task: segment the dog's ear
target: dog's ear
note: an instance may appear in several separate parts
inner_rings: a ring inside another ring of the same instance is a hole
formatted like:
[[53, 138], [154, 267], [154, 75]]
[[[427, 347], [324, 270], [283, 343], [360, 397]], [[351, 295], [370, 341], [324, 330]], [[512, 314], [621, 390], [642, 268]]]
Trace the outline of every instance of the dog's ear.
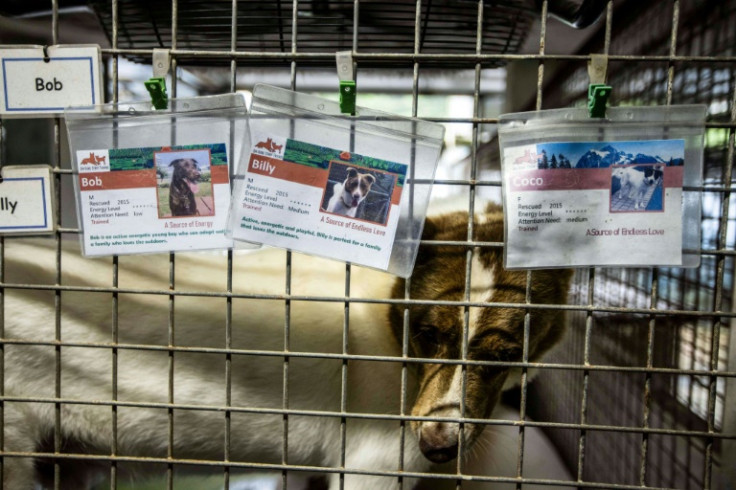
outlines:
[[370, 174], [365, 174], [365, 178], [371, 185], [375, 183], [376, 180], [374, 176]]
[[352, 167], [349, 167], [347, 170], [347, 177], [350, 178], [356, 177], [358, 174], [358, 170]]
[[170, 162], [169, 167], [176, 166], [180, 165], [181, 159], [175, 159]]

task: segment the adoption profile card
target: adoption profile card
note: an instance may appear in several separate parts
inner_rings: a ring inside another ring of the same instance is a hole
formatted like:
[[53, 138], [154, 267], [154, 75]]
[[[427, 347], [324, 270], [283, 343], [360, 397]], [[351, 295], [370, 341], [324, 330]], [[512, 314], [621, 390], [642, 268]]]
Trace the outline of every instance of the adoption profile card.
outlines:
[[230, 197], [227, 144], [222, 143], [178, 146], [77, 150], [76, 155], [78, 202], [83, 230], [83, 246], [85, 255], [90, 256], [222, 248], [229, 248], [233, 243], [225, 234]]
[[255, 136], [243, 182], [234, 198], [231, 216], [232, 235], [234, 239], [261, 243], [385, 270], [388, 266], [400, 213], [399, 209], [407, 172], [407, 165], [375, 158], [341, 149], [330, 148], [303, 141], [263, 134]]
[[685, 145], [684, 139], [600, 142], [560, 142], [529, 144], [504, 148], [503, 159], [506, 223], [506, 268], [533, 268], [579, 266], [627, 266], [682, 265], [683, 210], [682, 197]]

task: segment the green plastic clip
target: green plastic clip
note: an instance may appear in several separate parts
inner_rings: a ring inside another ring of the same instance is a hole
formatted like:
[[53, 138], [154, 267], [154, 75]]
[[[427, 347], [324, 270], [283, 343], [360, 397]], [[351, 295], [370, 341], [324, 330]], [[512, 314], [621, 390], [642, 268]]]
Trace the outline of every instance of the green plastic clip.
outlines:
[[605, 118], [606, 105], [612, 91], [612, 87], [604, 84], [590, 84], [588, 92], [588, 104], [589, 116], [592, 118]]
[[155, 109], [159, 110], [168, 108], [168, 99], [165, 78], [161, 77], [153, 77], [143, 83], [151, 96], [152, 103]]
[[355, 115], [356, 109], [356, 82], [351, 80], [346, 80], [344, 81], [340, 81], [340, 111], [345, 114]]

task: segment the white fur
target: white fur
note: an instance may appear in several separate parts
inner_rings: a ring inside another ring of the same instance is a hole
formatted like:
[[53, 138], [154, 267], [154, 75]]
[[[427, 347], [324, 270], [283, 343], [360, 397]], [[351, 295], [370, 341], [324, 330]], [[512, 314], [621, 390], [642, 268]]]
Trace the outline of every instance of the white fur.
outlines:
[[345, 192], [343, 183], [338, 183], [333, 185], [333, 194], [328, 203], [326, 211], [333, 213], [351, 217], [355, 217], [357, 212], [357, 206], [355, 207], [349, 206], [344, 199]]
[[[78, 401], [111, 401], [112, 349], [61, 346], [61, 398]], [[174, 354], [174, 403], [188, 405], [226, 407], [225, 355], [178, 352]], [[340, 411], [341, 360], [291, 357], [289, 365], [289, 407], [294, 410]], [[284, 361], [281, 357], [232, 355], [232, 406], [282, 410]], [[124, 349], [118, 351], [118, 401], [168, 404], [169, 358], [167, 351]], [[350, 411], [397, 415], [401, 388], [401, 363], [350, 362], [348, 368], [347, 404]], [[343, 303], [293, 301], [291, 305], [290, 351], [297, 352], [342, 353]], [[285, 302], [281, 300], [233, 300], [232, 349], [283, 351]], [[61, 337], [64, 342], [108, 345], [111, 341], [111, 294], [67, 291], [61, 293]], [[55, 348], [7, 344], [5, 354], [5, 394], [11, 397], [55, 397]], [[225, 348], [225, 299], [191, 296], [174, 297], [174, 345]], [[395, 423], [350, 418], [347, 423], [347, 468], [387, 471], [397, 470], [399, 447]], [[119, 295], [119, 343], [131, 345], [168, 346], [169, 298], [165, 295]], [[340, 417], [289, 417], [289, 464], [340, 467]], [[231, 458], [235, 461], [281, 463], [283, 416], [233, 412], [231, 420], [232, 441]], [[225, 420], [224, 411], [175, 410], [173, 457], [221, 460], [223, 456]], [[36, 342], [54, 341], [54, 292], [8, 289], [6, 296], [6, 338]], [[165, 409], [119, 407], [118, 414], [118, 454], [166, 458], [168, 446], [167, 413]], [[387, 323], [386, 305], [353, 303], [350, 307], [349, 353], [402, 356]], [[54, 404], [5, 403], [5, 451], [34, 452], [38, 439], [54, 432]], [[236, 256], [233, 291], [239, 293], [284, 294], [285, 260], [283, 251], [270, 250], [247, 257]], [[112, 437], [112, 407], [64, 403], [62, 411], [63, 436], [83, 440], [109, 454]], [[292, 295], [344, 296], [344, 264], [294, 255]], [[176, 291], [224, 291], [225, 284], [224, 257], [178, 254], [176, 260]], [[52, 284], [54, 257], [49, 249], [16, 242], [7, 248], [7, 282]], [[120, 287], [141, 290], [168, 290], [167, 256], [121, 257]], [[86, 260], [70, 253], [62, 258], [63, 283], [84, 286], [110, 286], [110, 267], [108, 260]], [[352, 272], [351, 297], [388, 297], [393, 276], [355, 267]], [[5, 488], [14, 490], [33, 489], [31, 460], [5, 457]], [[347, 475], [348, 489], [394, 488], [396, 479]], [[431, 466], [416, 447], [416, 438], [406, 437], [405, 467], [414, 471], [425, 471]], [[331, 489], [339, 478], [333, 475]]]
[[[462, 391], [462, 365], [456, 365], [450, 385], [450, 386], [443, 399], [438, 403], [441, 405], [455, 405], [459, 407], [461, 403]], [[460, 415], [458, 408], [456, 415], [450, 415], [457, 417]]]
[[[117, 455], [166, 459], [169, 450], [168, 403], [213, 408], [217, 410], [174, 410], [173, 425], [173, 458], [220, 461], [224, 458], [226, 392], [225, 353], [173, 352], [173, 400], [169, 400], [170, 337], [174, 346], [225, 349], [225, 298], [196, 295], [169, 297], [169, 256], [120, 257], [118, 306], [117, 401], [155, 406], [120, 406], [117, 411]], [[5, 288], [5, 307], [5, 396], [18, 400], [4, 404], [4, 450], [11, 454], [35, 452], [38, 440], [54, 433], [55, 403], [25, 402], [24, 397], [56, 398], [55, 368], [56, 302], [60, 308], [61, 360], [60, 399], [98, 404], [62, 403], [60, 428], [64, 437], [82, 440], [91, 448], [109, 456], [112, 439], [112, 297], [110, 292], [62, 291], [57, 298], [53, 290]], [[241, 354], [245, 351], [283, 351], [286, 304], [283, 299], [234, 299], [232, 305], [231, 436], [231, 461], [280, 464], [285, 456], [288, 465], [335, 467], [341, 466], [341, 417], [289, 415], [289, 454], [283, 455], [283, 409], [337, 413], [341, 412], [342, 360], [290, 356], [288, 372], [289, 406], [283, 404], [284, 357]], [[350, 360], [347, 367], [346, 410], [351, 413], [400, 415], [402, 363]], [[288, 305], [290, 320], [289, 350], [293, 353], [342, 353], [345, 307], [342, 302], [291, 301]], [[346, 417], [346, 471], [398, 471], [401, 443], [398, 421]], [[349, 309], [348, 352], [354, 354], [401, 357], [401, 351], [389, 328], [385, 304], [351, 302]], [[273, 249], [234, 257], [232, 292], [238, 294], [284, 295], [285, 252]], [[56, 256], [47, 241], [7, 241], [5, 248], [6, 283], [54, 285]], [[291, 294], [338, 298], [345, 295], [345, 267], [341, 263], [293, 254]], [[226, 290], [225, 257], [217, 254], [177, 254], [175, 264], [175, 291], [221, 292]], [[62, 259], [62, 285], [109, 289], [111, 282], [110, 259], [87, 260], [65, 250]], [[358, 267], [351, 268], [350, 298], [388, 298], [394, 276]], [[13, 490], [33, 489], [31, 458], [4, 457], [4, 489]], [[351, 490], [398, 489], [398, 478], [347, 473], [343, 487]], [[431, 463], [422, 455], [407, 422], [402, 469], [411, 472], [429, 471]], [[410, 374], [407, 387], [409, 404], [416, 394], [416, 380]], [[459, 399], [459, 373], [448, 396]], [[329, 475], [330, 490], [339, 488], [340, 475]], [[131, 294], [124, 290], [155, 291], [165, 294]], [[273, 414], [242, 411], [240, 409], [275, 410]], [[474, 264], [474, 275], [491, 274]], [[169, 326], [170, 308], [174, 309], [174, 324]], [[480, 441], [494, 437], [491, 430]]]
[[[484, 303], [490, 301], [492, 293], [492, 289], [495, 285], [495, 272], [492, 268], [488, 268], [483, 265], [479, 258], [479, 250], [475, 249], [471, 263], [470, 292], [470, 302], [475, 303]], [[469, 312], [469, 339], [472, 339], [476, 332], [480, 316], [483, 310], [483, 307], [470, 307]], [[461, 322], [465, 319], [461, 317]]]
[[[520, 429], [513, 425], [488, 425], [462, 462], [461, 473], [467, 475], [513, 478], [517, 477], [518, 450]], [[522, 476], [526, 478], [572, 481], [572, 477], [551, 443], [537, 427], [525, 427], [524, 432], [525, 443]], [[518, 486], [513, 483], [488, 483], [470, 479], [462, 481], [462, 490], [515, 490]], [[519, 411], [499, 404], [489, 418], [493, 420], [519, 421]], [[453, 478], [443, 480], [428, 480], [421, 484], [421, 490], [456, 490], [457, 484]], [[521, 486], [525, 490], [572, 490], [575, 486], [539, 485], [525, 483]], [[456, 460], [441, 466], [436, 472], [451, 474], [457, 474], [458, 462]]]
[[[359, 184], [352, 193], [347, 190], [346, 184], [350, 176], [345, 181], [341, 183], [337, 183], [333, 185], [333, 194], [328, 203], [327, 211], [333, 213], [343, 215], [350, 217], [356, 217], [357, 209], [366, 197], [373, 182], [369, 182], [368, 189], [364, 194]], [[367, 174], [357, 174], [356, 178], [360, 181], [367, 178]], [[352, 204], [355, 200], [355, 205]]]
[[620, 188], [617, 194], [618, 198], [629, 198], [634, 199], [635, 204], [634, 209], [639, 209], [645, 207], [644, 199], [649, 188], [643, 172], [630, 167], [619, 167], [612, 170], [612, 175], [620, 180]]

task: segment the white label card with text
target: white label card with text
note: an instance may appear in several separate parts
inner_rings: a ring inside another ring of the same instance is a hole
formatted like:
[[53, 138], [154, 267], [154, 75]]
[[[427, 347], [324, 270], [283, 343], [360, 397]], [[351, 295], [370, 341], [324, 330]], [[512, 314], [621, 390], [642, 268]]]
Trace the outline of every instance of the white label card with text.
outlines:
[[100, 46], [48, 46], [45, 51], [42, 47], [0, 47], [0, 114], [7, 116], [25, 117], [54, 116], [63, 113], [64, 109], [71, 107], [86, 107], [91, 110], [90, 106], [103, 103], [102, 94]]
[[388, 266], [399, 217], [399, 205], [406, 178], [407, 165], [296, 140], [267, 135], [254, 138], [242, 192], [234, 197], [233, 212], [233, 238], [276, 246], [385, 270]]
[[523, 145], [505, 148], [503, 153], [506, 224], [506, 268], [531, 268], [581, 266], [676, 266], [682, 264], [682, 195], [684, 160], [684, 140], [648, 140], [642, 141], [590, 142], [560, 142]]
[[6, 166], [1, 169], [3, 179], [0, 185], [0, 234], [35, 234], [50, 233], [54, 231], [56, 222], [53, 204], [53, 187], [52, 170], [48, 165], [31, 165], [27, 166]]
[[229, 176], [226, 143], [163, 147], [94, 149], [76, 151], [78, 201], [83, 227], [83, 243], [85, 255], [90, 256], [187, 250], [228, 248], [233, 244], [225, 235], [230, 196]]

